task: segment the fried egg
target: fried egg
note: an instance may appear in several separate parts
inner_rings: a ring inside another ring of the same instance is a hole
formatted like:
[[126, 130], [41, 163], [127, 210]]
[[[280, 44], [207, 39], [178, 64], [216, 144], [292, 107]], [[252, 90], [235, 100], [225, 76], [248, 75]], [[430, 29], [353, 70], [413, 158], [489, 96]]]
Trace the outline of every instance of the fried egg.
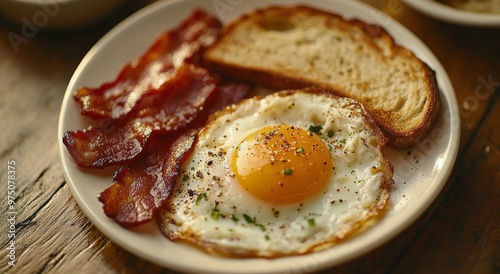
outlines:
[[301, 90], [287, 90], [261, 97], [251, 98], [217, 113], [202, 130], [191, 157], [184, 165], [178, 181], [171, 193], [167, 206], [160, 213], [159, 223], [161, 231], [172, 240], [189, 242], [209, 252], [234, 256], [273, 257], [308, 253], [331, 246], [360, 230], [370, 220], [384, 212], [389, 200], [393, 169], [382, 153], [386, 140], [359, 103], [351, 99], [338, 97], [319, 89], [310, 88]]

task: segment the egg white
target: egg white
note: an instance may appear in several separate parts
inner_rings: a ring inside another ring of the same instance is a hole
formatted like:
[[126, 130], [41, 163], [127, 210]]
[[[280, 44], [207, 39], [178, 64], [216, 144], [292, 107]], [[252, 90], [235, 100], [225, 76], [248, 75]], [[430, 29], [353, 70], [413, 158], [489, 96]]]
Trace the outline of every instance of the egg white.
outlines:
[[[388, 202], [393, 170], [389, 162], [384, 158], [382, 150], [386, 141], [379, 129], [373, 124], [360, 104], [351, 99], [337, 97], [325, 92], [312, 89], [295, 91], [284, 91], [261, 98], [252, 98], [219, 113], [202, 131], [191, 158], [185, 165], [166, 207], [161, 211], [159, 221], [162, 232], [171, 239], [188, 241], [208, 251], [238, 256], [272, 257], [306, 253], [330, 246], [359, 230], [367, 221], [383, 212]], [[248, 193], [239, 185], [230, 166], [230, 159], [238, 144], [247, 136], [256, 130], [265, 126], [285, 124], [308, 130], [311, 125], [323, 127], [319, 135], [329, 148], [334, 168], [327, 187], [316, 196], [299, 203], [277, 206], [259, 200]], [[330, 131], [334, 136], [326, 135]]]

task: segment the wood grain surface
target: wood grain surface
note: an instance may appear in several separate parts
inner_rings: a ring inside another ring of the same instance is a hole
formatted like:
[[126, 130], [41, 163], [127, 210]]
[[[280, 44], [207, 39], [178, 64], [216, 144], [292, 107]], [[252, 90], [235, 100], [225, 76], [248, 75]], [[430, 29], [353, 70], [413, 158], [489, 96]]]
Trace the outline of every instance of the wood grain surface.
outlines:
[[[174, 273], [139, 258], [116, 245], [98, 231], [78, 207], [70, 192], [63, 176], [57, 143], [61, 136], [57, 136], [58, 117], [63, 96], [69, 80], [80, 61], [94, 43], [119, 22], [137, 10], [154, 1], [128, 1], [119, 11], [98, 24], [79, 30], [58, 32], [41, 30], [31, 39], [15, 49], [7, 37], [9, 33], [20, 31], [20, 26], [0, 20], [0, 137], [2, 192], [0, 196], [1, 213], [0, 230], [0, 273], [73, 273], [75, 269], [79, 273]], [[400, 22], [413, 32], [433, 51], [448, 73], [455, 89], [460, 108], [461, 134], [459, 156], [451, 176], [442, 192], [428, 210], [411, 226], [389, 242], [366, 255], [324, 272], [329, 273], [500, 273], [500, 43], [500, 28], [484, 29], [448, 24], [427, 17], [394, 0], [364, 0]], [[9, 166], [15, 167], [15, 213], [16, 223], [15, 266], [9, 265], [9, 229], [8, 186]]]

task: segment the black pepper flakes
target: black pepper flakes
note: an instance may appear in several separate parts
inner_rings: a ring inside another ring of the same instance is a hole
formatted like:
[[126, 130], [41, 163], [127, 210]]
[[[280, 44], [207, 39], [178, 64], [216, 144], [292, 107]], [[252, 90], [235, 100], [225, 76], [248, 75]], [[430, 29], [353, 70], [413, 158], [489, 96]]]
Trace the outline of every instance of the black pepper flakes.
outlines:
[[203, 173], [201, 171], [197, 171], [196, 173], [196, 177], [201, 178], [199, 179], [203, 178]]

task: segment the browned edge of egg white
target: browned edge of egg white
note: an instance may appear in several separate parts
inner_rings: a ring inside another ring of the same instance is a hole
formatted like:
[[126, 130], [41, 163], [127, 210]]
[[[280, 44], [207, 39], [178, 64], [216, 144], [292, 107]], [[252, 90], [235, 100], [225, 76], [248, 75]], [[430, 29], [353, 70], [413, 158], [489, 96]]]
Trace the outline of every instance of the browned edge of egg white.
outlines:
[[[367, 123], [372, 134], [380, 141], [377, 145], [384, 159], [382, 169], [389, 171], [384, 173], [384, 179], [380, 189], [383, 190], [378, 198], [378, 202], [369, 209], [366, 219], [355, 222], [345, 229], [345, 233], [325, 242], [314, 245], [306, 249], [290, 253], [275, 253], [269, 256], [257, 254], [257, 251], [245, 250], [247, 251], [238, 251], [225, 249], [199, 238], [193, 233], [187, 236], [178, 234], [168, 236], [169, 232], [164, 230], [163, 226], [159, 225], [160, 231], [168, 238], [174, 241], [181, 242], [202, 250], [210, 255], [234, 258], [266, 258], [270, 259], [291, 256], [302, 255], [324, 250], [360, 234], [372, 226], [385, 215], [390, 206], [390, 192], [394, 183], [393, 179], [394, 167], [384, 155], [383, 150], [388, 140], [361, 103], [351, 98], [336, 95], [329, 90], [315, 86], [311, 86], [301, 89], [287, 89], [275, 92], [276, 96], [286, 97], [299, 92], [304, 93], [325, 95], [334, 98], [343, 98], [349, 100], [351, 105], [360, 109], [363, 120]], [[232, 112], [237, 109], [239, 105], [243, 104], [248, 100], [265, 98], [264, 96], [259, 95], [246, 99], [236, 104], [227, 107], [213, 114], [205, 126], [209, 126], [211, 122], [219, 117]], [[162, 211], [157, 216], [158, 220], [157, 224], [162, 224]], [[199, 134], [204, 134], [202, 129]], [[169, 210], [165, 208], [162, 210]]]

